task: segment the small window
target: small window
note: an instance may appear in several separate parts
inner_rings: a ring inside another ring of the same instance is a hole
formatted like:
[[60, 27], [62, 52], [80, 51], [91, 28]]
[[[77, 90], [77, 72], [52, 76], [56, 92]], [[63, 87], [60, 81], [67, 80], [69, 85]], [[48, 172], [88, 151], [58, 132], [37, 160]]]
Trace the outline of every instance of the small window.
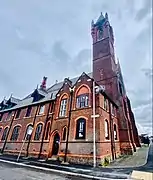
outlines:
[[126, 117], [128, 117], [127, 106], [125, 100], [123, 98], [123, 104]]
[[3, 141], [6, 140], [7, 135], [8, 131], [8, 127], [7, 126], [4, 130], [3, 135], [1, 140]]
[[65, 142], [66, 138], [66, 127], [64, 127], [63, 132], [62, 140], [64, 140]]
[[15, 119], [19, 118], [20, 117], [21, 109], [18, 109], [16, 113]]
[[117, 140], [117, 131], [116, 124], [114, 124], [114, 139]]
[[48, 140], [49, 139], [50, 127], [51, 126], [50, 121], [47, 125], [47, 128], [45, 136], [45, 140]]
[[77, 96], [76, 102], [76, 106], [77, 108], [81, 108], [88, 107], [89, 103], [89, 95], [87, 94], [84, 94]]
[[116, 115], [115, 114], [114, 110], [115, 112], [114, 107], [111, 103], [111, 109], [112, 115]]
[[36, 130], [34, 140], [39, 140], [41, 135], [42, 129], [42, 124], [40, 124], [42, 123], [38, 124]]
[[20, 126], [15, 126], [17, 127], [14, 127], [11, 138], [10, 140], [17, 141], [19, 134]]
[[39, 110], [39, 114], [43, 114], [45, 109], [45, 105], [41, 105]]
[[109, 140], [109, 127], [108, 122], [109, 121], [105, 120], [105, 139]]
[[61, 99], [60, 110], [59, 115], [60, 117], [64, 117], [66, 114], [67, 103], [67, 99], [63, 99], [62, 101]]
[[121, 83], [119, 81], [119, 90], [122, 97], [123, 93], [123, 92]]
[[32, 109], [32, 107], [28, 107], [26, 113], [25, 117], [29, 117], [31, 113]]
[[104, 108], [107, 112], [107, 100], [105, 96], [104, 99]]
[[2, 121], [3, 114], [0, 114], [0, 121]]
[[78, 120], [77, 119], [76, 126], [76, 139], [85, 139], [86, 137], [86, 120], [82, 118]]
[[11, 110], [10, 112], [8, 112], [7, 116], [6, 121], [9, 121], [12, 115], [12, 114]]

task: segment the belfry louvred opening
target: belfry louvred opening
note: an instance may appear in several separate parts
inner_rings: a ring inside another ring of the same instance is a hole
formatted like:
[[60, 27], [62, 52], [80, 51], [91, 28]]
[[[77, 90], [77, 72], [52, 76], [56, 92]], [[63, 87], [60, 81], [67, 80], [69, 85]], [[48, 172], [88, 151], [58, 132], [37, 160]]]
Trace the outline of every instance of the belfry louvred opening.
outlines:
[[[7, 99], [5, 98], [0, 104], [0, 147], [1, 153], [10, 154], [17, 154], [21, 151], [22, 156], [31, 156], [35, 158], [56, 159], [73, 163], [88, 164], [93, 165], [94, 161], [93, 156], [96, 156], [96, 165], [100, 164], [105, 157], [109, 158], [110, 161], [116, 158], [122, 154], [131, 154], [136, 151], [136, 147], [140, 147], [137, 128], [136, 128], [134, 115], [132, 111], [130, 99], [127, 96], [119, 61], [115, 59], [114, 38], [113, 28], [110, 24], [108, 14], [103, 15], [102, 12], [97, 21], [91, 23], [91, 35], [93, 43], [92, 73], [87, 73], [83, 72], [79, 77], [73, 78], [64, 78], [63, 82], [58, 82], [47, 88], [47, 77], [44, 76], [41, 85], [36, 87], [36, 89], [27, 96], [22, 99], [17, 99], [12, 95]], [[32, 127], [33, 131], [31, 135], [25, 138], [26, 131], [29, 126]], [[23, 140], [25, 140], [23, 148], [21, 149]], [[95, 125], [95, 132], [92, 130]], [[95, 107], [95, 112], [93, 111], [93, 107]], [[95, 86], [93, 89], [93, 83]], [[94, 150], [95, 146], [96, 153]]]

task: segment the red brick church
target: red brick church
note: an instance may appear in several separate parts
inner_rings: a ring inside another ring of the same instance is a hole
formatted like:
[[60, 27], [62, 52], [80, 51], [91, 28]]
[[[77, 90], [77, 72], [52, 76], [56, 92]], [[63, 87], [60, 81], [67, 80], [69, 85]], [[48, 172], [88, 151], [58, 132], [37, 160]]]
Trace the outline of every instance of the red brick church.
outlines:
[[[132, 111], [130, 101], [127, 96], [120, 67], [119, 62], [116, 63], [115, 58], [113, 29], [110, 25], [107, 12], [104, 17], [102, 13], [96, 22], [92, 21], [91, 28], [91, 33], [93, 41], [93, 56], [92, 61], [93, 71], [90, 73], [83, 73], [78, 77], [70, 79], [66, 77], [63, 82], [53, 84], [51, 87], [47, 88], [46, 85], [47, 77], [44, 77], [42, 84], [26, 97], [22, 99], [17, 99], [12, 96], [8, 99], [4, 99], [0, 104], [0, 147], [1, 153], [8, 154], [18, 154], [22, 148], [22, 156], [50, 159], [51, 158], [59, 158], [62, 160], [75, 163], [89, 164], [93, 164], [93, 156], [95, 153], [97, 163], [100, 163], [106, 157], [112, 160], [123, 154], [131, 154], [136, 151], [136, 147], [140, 147], [137, 129], [135, 123], [134, 115]], [[27, 134], [29, 127], [33, 128], [31, 135]], [[22, 147], [24, 140], [25, 140], [24, 146]], [[95, 143], [95, 152], [93, 147]]]

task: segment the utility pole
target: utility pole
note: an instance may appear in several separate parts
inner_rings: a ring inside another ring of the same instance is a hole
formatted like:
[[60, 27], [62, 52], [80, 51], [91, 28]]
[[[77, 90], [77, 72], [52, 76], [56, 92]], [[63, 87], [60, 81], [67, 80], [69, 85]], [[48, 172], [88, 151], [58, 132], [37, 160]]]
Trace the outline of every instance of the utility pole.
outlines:
[[68, 123], [67, 133], [66, 144], [65, 152], [64, 159], [64, 163], [68, 162], [67, 161], [68, 146], [69, 134], [70, 129], [71, 115], [72, 107], [73, 93], [74, 89], [72, 88], [70, 88], [70, 105], [69, 110]]

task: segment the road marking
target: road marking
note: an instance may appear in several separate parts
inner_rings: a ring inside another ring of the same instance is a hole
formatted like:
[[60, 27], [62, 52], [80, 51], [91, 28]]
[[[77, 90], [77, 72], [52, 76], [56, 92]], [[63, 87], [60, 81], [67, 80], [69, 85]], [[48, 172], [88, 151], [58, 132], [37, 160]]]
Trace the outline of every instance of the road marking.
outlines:
[[107, 178], [95, 176], [88, 175], [76, 173], [71, 172], [67, 172], [60, 170], [51, 169], [47, 168], [34, 166], [32, 165], [28, 165], [26, 164], [13, 162], [5, 160], [0, 159], [0, 161], [5, 163], [12, 164], [25, 167], [28, 167], [41, 170], [53, 172], [58, 173], [69, 175], [73, 176], [77, 176], [85, 178], [94, 179], [98, 179], [102, 180], [100, 179], [107, 180], [112, 180], [112, 178]]

